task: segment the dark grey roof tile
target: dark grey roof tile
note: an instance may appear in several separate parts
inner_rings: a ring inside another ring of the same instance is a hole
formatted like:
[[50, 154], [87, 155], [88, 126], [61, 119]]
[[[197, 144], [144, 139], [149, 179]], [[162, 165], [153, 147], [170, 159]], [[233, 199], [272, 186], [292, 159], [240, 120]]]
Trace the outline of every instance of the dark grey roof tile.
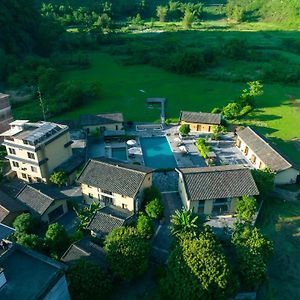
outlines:
[[153, 171], [153, 169], [138, 165], [122, 163], [120, 161], [104, 158], [98, 159], [90, 159], [79, 176], [77, 182], [85, 184], [122, 195], [132, 197], [134, 197], [138, 191], [142, 182], [147, 174]]
[[223, 198], [240, 197], [246, 195], [252, 196], [260, 194], [258, 190], [250, 170], [242, 166], [222, 166], [198, 168], [184, 168], [178, 169], [182, 174], [189, 200], [203, 200]]
[[189, 122], [191, 123], [195, 123], [212, 124], [217, 125], [221, 124], [221, 114], [205, 113], [201, 112], [197, 112], [181, 111], [180, 118], [181, 121]]
[[242, 130], [237, 132], [237, 134], [248, 146], [259, 158], [268, 167], [272, 170], [276, 172], [282, 171], [292, 167], [292, 164], [289, 162], [270, 145], [267, 140], [249, 127], [247, 127]]

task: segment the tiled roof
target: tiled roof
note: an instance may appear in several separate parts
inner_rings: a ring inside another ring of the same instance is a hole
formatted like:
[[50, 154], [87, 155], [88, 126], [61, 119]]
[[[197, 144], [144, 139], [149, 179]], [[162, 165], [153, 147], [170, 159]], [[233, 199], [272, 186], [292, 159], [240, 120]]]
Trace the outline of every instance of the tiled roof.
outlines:
[[217, 125], [221, 124], [221, 114], [206, 113], [198, 112], [181, 111], [180, 116], [180, 120], [182, 121], [194, 123], [213, 124]]
[[33, 183], [35, 184], [26, 185], [22, 191], [17, 195], [17, 199], [27, 206], [32, 213], [40, 215], [40, 216], [44, 214], [49, 207], [57, 200], [67, 199], [65, 195], [58, 190], [58, 188], [40, 183]]
[[246, 195], [252, 196], [260, 194], [249, 169], [238, 165], [231, 166], [222, 166], [198, 168], [181, 168], [177, 170], [182, 173], [182, 174], [187, 194], [189, 200], [201, 200], [225, 198], [240, 197]]
[[84, 162], [85, 161], [83, 156], [81, 155], [73, 155], [72, 157], [65, 162], [60, 165], [56, 168], [55, 167], [55, 171], [63, 171], [66, 175], [70, 175], [80, 167]]
[[97, 125], [108, 124], [119, 123], [124, 121], [123, 114], [121, 113], [103, 113], [105, 114], [89, 115], [81, 115], [80, 118], [80, 125], [83, 126], [88, 126]]
[[95, 213], [88, 226], [88, 229], [100, 235], [106, 235], [111, 232], [114, 228], [116, 228], [120, 227], [124, 225], [125, 221], [133, 216], [133, 212], [128, 211], [128, 210], [117, 207], [111, 206], [106, 206]]
[[87, 238], [83, 238], [82, 240], [77, 241], [70, 246], [64, 254], [61, 259], [64, 263], [69, 264], [77, 261], [80, 259], [86, 259], [98, 265], [103, 268], [107, 268], [106, 257], [105, 253], [103, 249], [103, 248], [96, 244], [92, 242]]
[[9, 214], [10, 213], [21, 212], [26, 210], [25, 206], [24, 206], [16, 200], [0, 190], [0, 222], [2, 222]]
[[104, 158], [98, 159], [90, 159], [85, 166], [83, 170], [79, 176], [77, 182], [85, 184], [122, 195], [130, 197], [134, 197], [139, 190], [140, 186], [145, 178], [146, 174], [150, 173], [153, 169], [138, 165], [122, 163], [120, 161]]
[[259, 134], [249, 127], [242, 130], [237, 132], [237, 134], [248, 146], [258, 157], [264, 164], [272, 170], [276, 172], [282, 171], [292, 167], [292, 164], [290, 163], [280, 154], [268, 143], [266, 139], [259, 135]]

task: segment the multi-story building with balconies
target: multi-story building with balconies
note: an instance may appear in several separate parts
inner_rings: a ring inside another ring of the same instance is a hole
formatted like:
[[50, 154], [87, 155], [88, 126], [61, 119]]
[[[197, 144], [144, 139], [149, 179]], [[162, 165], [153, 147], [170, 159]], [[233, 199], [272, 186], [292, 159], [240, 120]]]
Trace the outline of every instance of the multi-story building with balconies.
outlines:
[[[9, 122], [10, 124], [13, 120], [13, 118], [11, 112], [11, 108], [9, 100], [9, 95], [0, 93], [0, 133], [2, 133], [7, 130], [9, 129]], [[3, 137], [2, 140], [3, 142]]]
[[6, 157], [10, 163], [12, 171], [16, 173], [17, 177], [28, 182], [48, 182], [50, 176], [57, 167], [69, 160], [72, 156], [71, 140], [68, 126], [47, 122], [40, 122], [32, 123], [27, 120], [17, 120], [9, 124], [10, 129], [1, 134], [4, 138], [3, 146], [4, 144], [8, 154]]

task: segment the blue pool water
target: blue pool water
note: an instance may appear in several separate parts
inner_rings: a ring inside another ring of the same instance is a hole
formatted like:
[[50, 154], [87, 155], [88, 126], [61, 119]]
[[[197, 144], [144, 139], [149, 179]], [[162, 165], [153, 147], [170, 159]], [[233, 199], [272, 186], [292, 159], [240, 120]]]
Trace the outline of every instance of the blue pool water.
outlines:
[[119, 160], [123, 160], [126, 161], [127, 159], [127, 153], [126, 148], [113, 148], [111, 149], [112, 153], [112, 158]]
[[177, 167], [176, 161], [166, 137], [152, 137], [148, 138], [140, 138], [140, 143], [142, 148], [145, 165], [154, 168], [173, 168]]

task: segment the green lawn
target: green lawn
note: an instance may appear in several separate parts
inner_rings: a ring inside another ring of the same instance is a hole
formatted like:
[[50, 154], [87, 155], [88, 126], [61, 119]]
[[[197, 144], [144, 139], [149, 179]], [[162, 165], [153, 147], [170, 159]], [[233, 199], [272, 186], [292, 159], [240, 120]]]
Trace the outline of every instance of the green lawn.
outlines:
[[264, 233], [272, 240], [274, 241], [274, 255], [269, 266], [269, 281], [260, 291], [257, 299], [260, 300], [266, 299], [271, 300], [281, 300], [300, 299], [300, 253], [299, 249], [300, 239], [300, 202], [284, 202], [273, 198], [272, 204], [263, 210], [260, 220], [259, 225]]
[[[238, 96], [244, 85], [240, 83], [207, 80], [203, 78], [178, 75], [154, 67], [142, 65], [134, 66], [125, 66], [118, 62], [117, 58], [108, 54], [100, 52], [90, 52], [91, 68], [83, 70], [70, 71], [62, 74], [62, 80], [88, 81], [99, 81], [102, 85], [102, 95], [100, 99], [87, 104], [79, 109], [60, 116], [57, 120], [78, 118], [80, 114], [119, 111], [123, 112], [126, 120], [141, 121], [159, 121], [159, 111], [154, 109], [148, 109], [145, 103], [146, 97], [167, 97], [166, 113], [168, 118], [175, 118], [179, 116], [179, 110], [208, 111], [217, 106], [222, 106]], [[299, 155], [290, 140], [300, 137], [300, 126], [295, 125], [299, 124], [300, 110], [295, 104], [300, 102], [299, 100], [292, 104], [288, 101], [290, 96], [300, 99], [300, 88], [280, 85], [265, 85], [265, 94], [256, 100], [258, 107], [247, 120], [247, 124], [256, 124], [262, 133], [267, 134], [296, 162], [300, 162]]]

